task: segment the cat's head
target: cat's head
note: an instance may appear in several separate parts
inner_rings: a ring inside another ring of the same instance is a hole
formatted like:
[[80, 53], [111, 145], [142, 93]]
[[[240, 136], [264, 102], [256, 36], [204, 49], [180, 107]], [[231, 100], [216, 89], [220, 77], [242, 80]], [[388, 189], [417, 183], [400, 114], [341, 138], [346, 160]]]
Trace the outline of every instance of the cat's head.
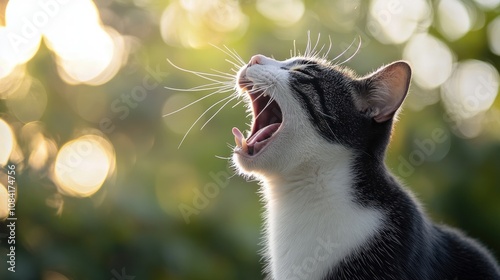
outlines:
[[236, 144], [233, 159], [244, 173], [258, 175], [284, 174], [298, 168], [303, 168], [312, 162], [331, 161], [347, 150], [352, 153], [362, 153], [382, 160], [390, 136], [393, 120], [405, 97], [409, 87], [411, 72], [409, 65], [402, 61], [392, 63], [364, 77], [358, 77], [351, 71], [320, 59], [303, 57], [296, 57], [283, 61], [279, 61], [257, 54], [238, 73], [238, 86], [248, 99], [253, 116], [251, 131], [246, 137], [237, 128], [233, 128]]

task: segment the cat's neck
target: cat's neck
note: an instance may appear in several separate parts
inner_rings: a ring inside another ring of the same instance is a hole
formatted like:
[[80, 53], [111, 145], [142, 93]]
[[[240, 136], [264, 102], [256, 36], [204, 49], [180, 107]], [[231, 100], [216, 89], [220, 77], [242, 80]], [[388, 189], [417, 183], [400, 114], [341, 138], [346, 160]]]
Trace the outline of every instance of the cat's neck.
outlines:
[[346, 150], [339, 151], [333, 158], [328, 155], [322, 155], [326, 160], [322, 161], [321, 158], [306, 163], [297, 170], [281, 176], [272, 176], [263, 180], [263, 193], [266, 204], [266, 224], [267, 252], [269, 259], [269, 269], [274, 279], [321, 279], [333, 266], [362, 245], [367, 239], [375, 234], [380, 227], [383, 217], [381, 213], [373, 209], [363, 208], [354, 202], [353, 193], [353, 186], [352, 153]]

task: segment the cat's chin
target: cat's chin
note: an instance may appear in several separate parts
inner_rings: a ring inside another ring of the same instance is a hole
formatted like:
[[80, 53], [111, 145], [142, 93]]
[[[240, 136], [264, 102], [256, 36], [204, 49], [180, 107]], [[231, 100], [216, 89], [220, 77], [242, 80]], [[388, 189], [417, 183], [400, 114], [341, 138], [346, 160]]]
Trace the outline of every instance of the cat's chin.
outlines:
[[240, 173], [249, 176], [258, 177], [276, 175], [282, 174], [289, 161], [289, 155], [282, 148], [291, 145], [284, 138], [287, 133], [282, 134], [283, 127], [281, 127], [273, 136], [265, 140], [264, 146], [262, 148], [259, 152], [251, 155], [244, 151], [244, 150], [236, 146], [233, 152], [232, 161]]
[[268, 145], [272, 146], [272, 143], [269, 143], [274, 140], [271, 138], [266, 140], [265, 146], [256, 154], [251, 155], [246, 151], [241, 148], [236, 147], [233, 152], [233, 161], [238, 168], [240, 172], [249, 175], [253, 175], [265, 173], [272, 168], [276, 168], [276, 164], [274, 163], [272, 152], [272, 147], [268, 147]]
[[270, 167], [271, 165], [269, 161], [266, 161], [269, 163], [263, 163], [267, 160], [261, 157], [249, 157], [235, 152], [232, 159], [233, 163], [237, 170], [239, 174], [249, 178], [263, 179], [273, 174], [278, 173], [277, 170], [271, 170], [271, 168], [277, 168], [275, 167]]

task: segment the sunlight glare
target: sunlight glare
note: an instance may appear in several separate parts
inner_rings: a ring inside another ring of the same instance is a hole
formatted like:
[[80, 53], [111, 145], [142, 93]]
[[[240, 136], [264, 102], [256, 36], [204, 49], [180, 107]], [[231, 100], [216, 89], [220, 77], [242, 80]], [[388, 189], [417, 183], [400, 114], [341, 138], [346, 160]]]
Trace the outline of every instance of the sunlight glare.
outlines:
[[203, 44], [202, 42], [193, 44], [190, 43], [192, 37], [196, 38], [197, 36], [192, 33], [189, 28], [189, 23], [185, 22], [185, 18], [183, 15], [184, 12], [181, 6], [177, 3], [173, 2], [163, 11], [160, 21], [160, 29], [162, 38], [165, 43], [172, 46], [176, 46], [191, 47], [196, 48]]
[[[478, 120], [477, 116], [486, 111], [491, 107], [497, 95], [499, 87], [499, 75], [496, 69], [490, 64], [482, 61], [474, 60], [467, 60], [457, 64], [449, 80], [443, 84], [441, 95], [446, 109], [449, 115], [455, 122], [458, 126], [468, 123], [466, 121], [474, 118]], [[480, 123], [472, 125], [475, 126], [480, 126]]]
[[500, 0], [473, 0], [481, 7], [487, 10], [496, 8], [500, 3]]
[[447, 80], [451, 73], [454, 59], [452, 52], [443, 42], [429, 34], [419, 34], [412, 37], [408, 43], [407, 43], [403, 52], [403, 58], [409, 61], [413, 69], [413, 79], [418, 85], [424, 89], [432, 89], [438, 87]]
[[8, 192], [4, 185], [1, 182], [0, 185], [0, 221], [5, 220], [8, 216], [9, 211], [8, 206]]
[[437, 11], [438, 19], [438, 28], [443, 36], [447, 38], [448, 40], [453, 41], [458, 39], [465, 35], [472, 27], [473, 25], [471, 17], [467, 8], [461, 1], [457, 0], [441, 0], [438, 5]]
[[41, 9], [37, 0], [10, 0], [6, 6], [5, 15], [5, 30], [7, 39], [4, 43], [0, 44], [1, 48], [0, 51], [11, 57], [18, 65], [26, 62], [32, 58], [39, 48], [41, 40], [42, 30], [48, 23], [49, 19], [49, 15]]
[[2, 167], [6, 165], [9, 160], [11, 154], [13, 150], [14, 144], [15, 142], [14, 135], [10, 126], [4, 120], [0, 118], [0, 137], [2, 144], [1, 142], [0, 149], [0, 166]]
[[230, 32], [237, 29], [241, 26], [243, 26], [247, 19], [242, 12], [239, 5], [237, 1], [221, 1], [221, 4], [212, 7], [211, 11], [207, 13], [207, 18], [209, 23], [213, 29], [219, 32]]
[[102, 137], [94, 135], [86, 135], [66, 143], [60, 150], [55, 161], [54, 170], [55, 180], [62, 194], [79, 197], [83, 197], [90, 196], [99, 190], [106, 179], [110, 174], [115, 161], [115, 155], [111, 144]]
[[242, 23], [243, 17], [238, 1], [218, 0], [182, 0], [179, 4], [192, 16], [189, 21], [195, 25], [198, 25], [197, 21], [201, 19], [211, 26], [214, 29], [221, 32], [229, 32], [237, 28]]
[[499, 56], [500, 56], [500, 16], [497, 16], [488, 26], [487, 30], [488, 34], [488, 39], [489, 47], [492, 52], [493, 53]]
[[109, 27], [102, 26], [98, 10], [93, 1], [87, 0], [74, 0], [70, 1], [64, 0], [43, 1], [33, 0], [10, 0], [6, 8], [6, 26], [0, 28], [0, 78], [7, 76], [16, 65], [22, 64], [31, 59], [38, 50], [43, 37], [47, 45], [56, 55], [58, 70], [64, 81], [70, 84], [85, 83], [95, 85], [105, 83], [111, 79], [122, 65], [121, 61], [127, 49], [118, 43], [121, 35]]
[[49, 159], [53, 159], [57, 153], [57, 146], [54, 140], [45, 137], [45, 126], [42, 122], [38, 121], [34, 121], [26, 124], [21, 128], [19, 136], [21, 142], [28, 144], [29, 150], [28, 165], [34, 170], [40, 170], [48, 165]]
[[50, 26], [44, 33], [47, 44], [57, 55], [58, 70], [62, 78], [69, 84], [87, 83], [96, 85], [108, 81], [110, 77], [97, 83], [94, 80], [102, 76], [112, 63], [115, 52], [115, 45], [112, 37], [100, 24], [98, 12], [97, 8], [92, 1], [84, 0], [79, 0], [73, 2], [65, 8], [65, 13], [61, 13], [55, 18]]
[[8, 32], [6, 28], [0, 25], [0, 79], [8, 76], [14, 69], [18, 63], [17, 59], [12, 54], [12, 50], [10, 44], [8, 40], [7, 33]]
[[99, 76], [108, 66], [111, 62], [113, 55], [114, 48], [113, 41], [107, 33], [99, 27], [92, 29], [88, 28], [83, 32], [79, 33], [61, 34], [59, 45], [53, 44], [55, 39], [51, 44], [57, 54], [58, 70], [65, 81], [70, 84], [76, 84], [82, 82], [87, 82], [92, 80]]
[[233, 35], [240, 36], [246, 31], [248, 19], [242, 12], [238, 1], [222, 0], [185, 0], [178, 2], [173, 2], [163, 11], [160, 22], [160, 29], [162, 38], [165, 43], [174, 46], [180, 46], [192, 48], [199, 48], [205, 46], [210, 43], [214, 43], [215, 38], [227, 37], [227, 35]]
[[283, 26], [290, 26], [298, 22], [303, 16], [305, 12], [305, 6], [303, 0], [257, 0], [257, 10], [263, 15], [277, 24]]
[[26, 67], [24, 63], [23, 65], [19, 65], [15, 66], [7, 76], [0, 78], [0, 99], [7, 99], [16, 94], [19, 88], [23, 83], [27, 75], [25, 69]]
[[57, 152], [57, 148], [53, 140], [46, 139], [42, 134], [37, 134], [35, 138], [31, 140], [30, 147], [31, 152], [28, 161], [29, 166], [34, 170], [40, 170], [45, 167], [47, 162], [49, 158]]
[[371, 2], [367, 27], [368, 29], [375, 39], [385, 44], [398, 44], [406, 42], [421, 24], [429, 24], [430, 20], [430, 8], [427, 1], [423, 0], [407, 1], [381, 0], [375, 0]]

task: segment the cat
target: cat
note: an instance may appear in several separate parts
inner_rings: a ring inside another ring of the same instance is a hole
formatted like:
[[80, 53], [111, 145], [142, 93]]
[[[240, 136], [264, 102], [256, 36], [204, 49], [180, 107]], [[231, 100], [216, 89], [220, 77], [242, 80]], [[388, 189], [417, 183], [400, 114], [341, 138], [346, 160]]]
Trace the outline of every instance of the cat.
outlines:
[[358, 77], [353, 71], [318, 57], [298, 56], [281, 62], [262, 55], [256, 55], [237, 72], [237, 86], [240, 95], [245, 97], [253, 116], [251, 131], [246, 137], [238, 128], [233, 128], [236, 145], [233, 152], [232, 160], [242, 175], [259, 179], [265, 206], [265, 224], [264, 228], [266, 265], [265, 272], [270, 279], [279, 280], [311, 279], [388, 280], [500, 280], [500, 269], [491, 253], [476, 241], [449, 227], [432, 223], [424, 213], [416, 199], [389, 172], [384, 163], [385, 152], [388, 145], [394, 121], [410, 87], [411, 69], [407, 62], [397, 61], [383, 67], [364, 77]]

